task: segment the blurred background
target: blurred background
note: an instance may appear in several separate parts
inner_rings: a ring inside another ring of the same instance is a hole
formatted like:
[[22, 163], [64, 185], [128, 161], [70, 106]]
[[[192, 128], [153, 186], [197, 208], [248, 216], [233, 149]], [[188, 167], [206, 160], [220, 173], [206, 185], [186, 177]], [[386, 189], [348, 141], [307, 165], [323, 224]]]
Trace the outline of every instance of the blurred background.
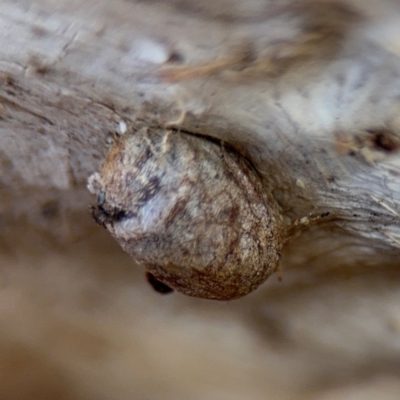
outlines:
[[399, 370], [400, 322], [399, 299], [399, 270], [395, 265], [377, 270], [366, 268], [351, 272], [346, 266], [327, 273], [282, 268], [283, 281], [279, 283], [274, 275], [255, 292], [242, 299], [230, 302], [218, 302], [189, 298], [179, 294], [161, 295], [155, 292], [145, 280], [144, 273], [117, 245], [105, 230], [93, 225], [88, 213], [67, 217], [74, 229], [78, 226], [82, 237], [56, 240], [50, 234], [19, 221], [1, 232], [0, 365], [1, 399], [226, 399], [397, 399], [400, 392]]

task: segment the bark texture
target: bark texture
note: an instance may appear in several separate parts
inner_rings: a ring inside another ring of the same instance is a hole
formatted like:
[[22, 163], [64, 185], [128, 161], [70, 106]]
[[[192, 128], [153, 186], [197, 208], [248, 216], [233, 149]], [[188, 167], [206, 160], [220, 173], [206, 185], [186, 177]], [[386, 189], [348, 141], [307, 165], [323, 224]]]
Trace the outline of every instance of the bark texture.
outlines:
[[[400, 5], [398, 1], [296, 2], [213, 0], [126, 1], [8, 0], [0, 1], [0, 279], [0, 399], [154, 398], [277, 398], [292, 399], [392, 398], [399, 392], [400, 356], [399, 270], [400, 240]], [[97, 171], [115, 135], [144, 119], [155, 128], [170, 127], [217, 138], [236, 148], [252, 163], [279, 204], [292, 237], [282, 251], [282, 284], [273, 277], [251, 296], [228, 304], [184, 298], [181, 294], [158, 298], [147, 286], [142, 272], [91, 219], [88, 207], [92, 199], [86, 188], [87, 176]]]

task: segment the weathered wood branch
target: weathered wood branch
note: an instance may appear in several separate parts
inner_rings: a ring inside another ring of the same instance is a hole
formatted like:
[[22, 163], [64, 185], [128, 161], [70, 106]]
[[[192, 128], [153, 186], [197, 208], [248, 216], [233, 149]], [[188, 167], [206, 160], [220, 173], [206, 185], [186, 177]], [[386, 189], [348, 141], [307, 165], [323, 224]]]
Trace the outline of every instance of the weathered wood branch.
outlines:
[[[36, 220], [56, 201], [61, 209], [82, 209], [89, 200], [83, 188], [89, 174], [97, 169], [119, 124], [130, 124], [138, 118], [147, 118], [160, 126], [182, 117], [177, 127], [221, 139], [239, 148], [263, 175], [290, 222], [320, 227], [299, 230], [321, 239], [339, 229], [344, 247], [348, 241], [354, 247], [347, 257], [370, 262], [372, 253], [376, 253], [380, 264], [385, 253], [391, 259], [400, 247], [399, 214], [400, 191], [399, 187], [399, 59], [396, 53], [396, 3], [373, 4], [355, 11], [339, 6], [312, 4], [292, 9], [255, 1], [245, 10], [241, 2], [207, 2], [197, 8], [190, 2], [90, 2], [81, 3], [41, 1], [33, 3], [4, 1], [1, 6], [1, 118], [2, 216], [26, 214]], [[195, 79], [184, 81], [178, 76], [173, 84], [160, 78], [160, 67], [178, 62], [191, 66]], [[238, 65], [229, 61], [238, 46], [247, 49], [250, 58]], [[217, 58], [228, 62], [208, 71], [198, 71], [197, 64], [212, 65]]]

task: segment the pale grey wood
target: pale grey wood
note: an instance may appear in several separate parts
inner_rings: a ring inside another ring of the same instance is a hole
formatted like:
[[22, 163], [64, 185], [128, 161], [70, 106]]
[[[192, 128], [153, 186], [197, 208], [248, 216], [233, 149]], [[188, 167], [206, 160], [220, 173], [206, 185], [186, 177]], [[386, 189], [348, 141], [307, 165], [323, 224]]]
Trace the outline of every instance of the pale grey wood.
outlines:
[[[89, 202], [83, 188], [89, 174], [97, 169], [113, 133], [117, 130], [120, 122], [129, 124], [139, 115], [158, 118], [156, 122], [165, 123], [186, 114], [178, 127], [197, 133], [205, 133], [239, 146], [262, 172], [291, 221], [307, 217], [316, 220], [321, 213], [330, 213], [328, 226], [344, 228], [343, 233], [353, 234], [369, 247], [396, 249], [400, 247], [399, 216], [399, 155], [366, 148], [354, 158], [339, 154], [335, 146], [335, 133], [343, 133], [350, 139], [355, 135], [368, 137], [364, 130], [387, 128], [397, 144], [399, 130], [400, 66], [398, 56], [398, 2], [355, 3], [362, 18], [354, 22], [344, 14], [343, 34], [335, 54], [318, 53], [312, 60], [293, 66], [284, 74], [273, 77], [243, 77], [242, 72], [226, 71], [220, 74], [172, 84], [158, 79], [157, 72], [173, 53], [179, 54], [187, 65], [229, 56], [238, 44], [249, 43], [255, 53], [264, 54], [269, 43], [283, 39], [296, 40], [306, 14], [286, 12], [272, 19], [274, 8], [267, 3], [255, 0], [251, 2], [209, 2], [199, 5], [190, 2], [66, 1], [5, 1], [1, 2], [0, 27], [1, 110], [2, 214], [31, 214], [55, 199], [65, 208], [81, 209]], [[20, 193], [30, 193], [21, 198]]]

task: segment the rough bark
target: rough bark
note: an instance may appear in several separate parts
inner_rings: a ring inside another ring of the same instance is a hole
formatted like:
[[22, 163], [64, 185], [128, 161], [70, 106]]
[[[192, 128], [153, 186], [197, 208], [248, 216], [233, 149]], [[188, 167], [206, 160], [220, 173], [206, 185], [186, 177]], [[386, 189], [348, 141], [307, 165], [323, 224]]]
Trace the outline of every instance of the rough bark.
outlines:
[[[172, 324], [193, 325], [187, 312], [188, 321], [177, 318], [175, 312], [186, 306], [243, 326], [232, 346], [265, 346], [262, 355], [276, 362], [261, 360], [242, 349], [249, 361], [258, 359], [248, 378], [240, 364], [229, 369], [228, 358], [237, 354], [231, 349], [224, 349], [224, 359], [215, 369], [232, 388], [235, 374], [242, 376], [247, 398], [257, 398], [268, 374], [283, 376], [277, 383], [270, 376], [271, 393], [286, 398], [312, 395], [344, 398], [335, 388], [340, 381], [358, 382], [362, 393], [364, 380], [379, 370], [376, 387], [395, 388], [399, 364], [398, 261], [400, 253], [400, 135], [400, 40], [400, 4], [396, 1], [351, 1], [340, 7], [320, 2], [298, 6], [258, 0], [244, 1], [114, 1], [20, 0], [0, 2], [0, 205], [4, 291], [2, 338], [33, 359], [46, 358], [36, 384], [51, 391], [43, 377], [55, 362], [62, 376], [55, 373], [55, 388], [67, 398], [79, 398], [79, 393], [66, 394], [71, 382], [78, 382], [75, 391], [99, 398], [111, 393], [121, 399], [135, 391], [150, 393], [145, 372], [137, 386], [113, 375], [105, 358], [119, 354], [118, 369], [137, 373], [114, 347], [120, 340], [134, 359], [137, 350], [129, 338], [136, 323], [142, 333], [165, 324], [171, 339], [164, 339], [176, 350], [180, 344]], [[284, 249], [282, 259], [283, 283], [269, 282], [259, 292], [228, 307], [180, 298], [155, 300], [142, 287], [134, 267], [92, 222], [88, 210], [91, 198], [86, 189], [87, 176], [98, 169], [115, 134], [139, 119], [150, 121], [156, 127], [167, 126], [224, 140], [244, 154], [263, 176], [264, 182], [279, 203], [293, 236]], [[90, 354], [75, 362], [68, 359], [68, 346], [75, 348], [87, 332], [106, 342], [94, 346], [93, 355], [104, 349], [101, 374], [91, 372]], [[165, 372], [167, 366], [155, 369], [165, 384], [152, 398], [187, 397], [191, 388], [172, 389], [179, 383]], [[139, 312], [127, 323], [127, 307], [118, 303], [127, 300], [140, 307], [142, 297], [148, 301], [150, 314], [162, 306], [165, 314], [146, 322], [146, 316]], [[184, 334], [188, 352], [201, 355], [202, 334], [195, 340]], [[231, 330], [208, 321], [205, 326], [220, 338], [219, 347]], [[100, 317], [80, 308], [93, 289], [94, 300], [89, 301], [101, 310]], [[146, 371], [171, 354], [153, 352]], [[76, 365], [84, 365], [82, 374], [101, 389], [94, 390], [78, 376]], [[4, 360], [14, 360], [17, 349], [4, 344]], [[16, 399], [24, 396], [14, 381], [9, 389]], [[52, 351], [46, 349], [46, 339], [60, 336]], [[175, 367], [185, 376], [187, 361], [180, 359]], [[253, 328], [266, 339], [260, 345], [251, 335]], [[163, 347], [163, 340], [143, 341], [142, 345]], [[103, 320], [115, 325], [115, 331], [99, 328]], [[165, 70], [165, 66], [194, 66], [188, 70]], [[206, 362], [217, 362], [211, 345]], [[103, 270], [113, 263], [122, 263], [108, 274]], [[247, 56], [238, 61], [234, 58], [244, 49]], [[123, 389], [113, 390], [115, 380], [119, 379]], [[75, 239], [84, 240], [76, 248], [70, 242]], [[61, 304], [59, 310], [52, 305], [52, 299]], [[304, 376], [295, 372], [304, 368]]]

